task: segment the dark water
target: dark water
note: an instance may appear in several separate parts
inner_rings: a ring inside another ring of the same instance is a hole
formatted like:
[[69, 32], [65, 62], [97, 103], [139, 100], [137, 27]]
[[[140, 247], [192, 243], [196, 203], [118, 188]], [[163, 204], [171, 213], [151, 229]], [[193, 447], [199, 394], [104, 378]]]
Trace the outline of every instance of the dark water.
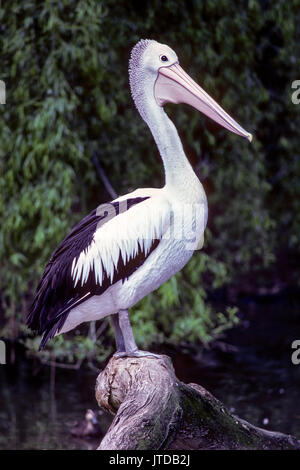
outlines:
[[[71, 431], [76, 421], [84, 420], [86, 410], [90, 408], [97, 410], [97, 405], [94, 395], [96, 372], [92, 374], [82, 371], [56, 370], [55, 389], [51, 388], [50, 370], [46, 368], [45, 373], [34, 378], [27, 366], [22, 360], [16, 367], [4, 372], [3, 368], [8, 366], [1, 366], [0, 373], [1, 382], [0, 399], [0, 449], [95, 449], [99, 444], [98, 440], [93, 439], [83, 440], [71, 435]], [[104, 433], [112, 420], [109, 415], [104, 414], [98, 417]]]
[[[166, 347], [160, 351], [171, 355], [178, 377], [186, 383], [193, 382], [201, 384], [209, 390], [228, 407], [230, 411], [257, 426], [294, 435], [300, 438], [300, 365], [296, 366], [291, 363], [291, 342], [295, 339], [300, 339], [299, 313], [293, 314], [296, 305], [279, 299], [254, 304], [244, 299], [240, 304], [241, 325], [229, 332], [212, 348], [208, 350], [199, 349], [192, 354], [185, 354], [183, 345], [179, 352]], [[0, 449], [96, 449], [101, 438], [84, 440], [70, 435], [75, 421], [83, 420], [88, 407], [97, 410], [94, 391], [96, 372], [56, 369], [55, 390], [50, 385], [50, 370], [46, 368], [34, 377], [31, 365], [20, 354], [14, 366], [0, 366]], [[104, 434], [113, 418], [104, 413], [99, 416], [99, 422]]]

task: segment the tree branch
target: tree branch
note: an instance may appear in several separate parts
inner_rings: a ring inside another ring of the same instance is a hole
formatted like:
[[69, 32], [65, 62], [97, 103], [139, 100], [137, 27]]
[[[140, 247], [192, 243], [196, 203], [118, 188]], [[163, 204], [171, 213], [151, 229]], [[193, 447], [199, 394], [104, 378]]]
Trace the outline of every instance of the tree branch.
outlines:
[[107, 177], [101, 164], [100, 163], [96, 153], [93, 153], [92, 158], [92, 160], [96, 168], [97, 172], [107, 191], [113, 199], [116, 199], [118, 196], [116, 192]]
[[256, 427], [245, 421], [229, 413], [225, 406], [200, 385], [194, 384], [187, 385], [179, 381], [175, 375], [170, 358], [162, 355], [159, 359], [150, 357], [140, 358], [118, 358], [112, 357], [106, 367], [98, 376], [96, 386], [96, 398], [99, 405], [116, 415], [98, 450], [147, 449], [155, 450], [163, 449], [300, 449], [300, 441], [291, 436], [269, 431]]

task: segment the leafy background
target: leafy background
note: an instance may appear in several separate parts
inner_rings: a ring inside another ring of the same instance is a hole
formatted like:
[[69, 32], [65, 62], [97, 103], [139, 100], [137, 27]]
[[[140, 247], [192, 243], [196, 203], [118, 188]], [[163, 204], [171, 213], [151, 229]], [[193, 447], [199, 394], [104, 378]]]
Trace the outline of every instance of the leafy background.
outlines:
[[[299, 28], [300, 4], [298, 0], [282, 1], [254, 0], [231, 2], [224, 0], [147, 1], [79, 0], [18, 1], [0, 2], [1, 78], [7, 86], [7, 104], [1, 106], [0, 135], [0, 306], [0, 335], [13, 341], [22, 341], [32, 355], [37, 350], [38, 340], [30, 335], [23, 323], [38, 280], [51, 253], [77, 221], [100, 203], [110, 199], [91, 157], [96, 156], [110, 182], [120, 195], [139, 187], [161, 187], [164, 182], [163, 168], [151, 134], [135, 110], [129, 91], [127, 66], [130, 50], [140, 38], [152, 38], [169, 45], [178, 53], [182, 67], [239, 122], [255, 136], [252, 144], [227, 132], [185, 105], [167, 105], [167, 111], [177, 126], [187, 154], [208, 195], [209, 219], [204, 249], [195, 253], [187, 267], [157, 291], [141, 301], [133, 310], [132, 319], [138, 344], [145, 348], [152, 343], [207, 344], [238, 322], [237, 310], [229, 295], [222, 310], [213, 301], [219, 290], [256, 290], [276, 284], [299, 285], [300, 188], [299, 181], [300, 164], [299, 151], [300, 107], [291, 102], [292, 82], [299, 77]], [[115, 348], [108, 320], [84, 326], [54, 340], [40, 358], [46, 362], [53, 359], [71, 362], [105, 358]]]

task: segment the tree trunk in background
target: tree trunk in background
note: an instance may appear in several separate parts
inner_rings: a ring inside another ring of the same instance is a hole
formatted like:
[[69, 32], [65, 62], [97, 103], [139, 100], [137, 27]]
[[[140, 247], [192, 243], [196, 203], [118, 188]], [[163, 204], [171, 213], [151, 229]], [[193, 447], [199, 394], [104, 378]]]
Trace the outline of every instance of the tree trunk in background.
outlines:
[[271, 432], [258, 428], [239, 418], [229, 413], [225, 406], [200, 385], [194, 384], [187, 385], [177, 380], [170, 358], [163, 355], [158, 359], [150, 357], [138, 358], [118, 358], [112, 357], [106, 367], [98, 376], [96, 386], [96, 397], [98, 404], [116, 416], [99, 446], [98, 450], [141, 450], [176, 449], [180, 450], [199, 449], [300, 449], [300, 441], [291, 436], [276, 432]]

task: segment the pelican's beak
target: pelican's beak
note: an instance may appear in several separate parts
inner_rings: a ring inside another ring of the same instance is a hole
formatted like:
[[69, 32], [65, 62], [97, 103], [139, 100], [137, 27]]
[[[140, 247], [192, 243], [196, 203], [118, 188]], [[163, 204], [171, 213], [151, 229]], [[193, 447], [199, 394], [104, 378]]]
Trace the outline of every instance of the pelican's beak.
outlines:
[[179, 103], [185, 103], [190, 105], [203, 113], [224, 127], [233, 132], [252, 141], [252, 135], [245, 130], [223, 110], [221, 106], [216, 103], [177, 63], [167, 67], [161, 67], [154, 87], [154, 94], [157, 104], [162, 107], [166, 102]]

